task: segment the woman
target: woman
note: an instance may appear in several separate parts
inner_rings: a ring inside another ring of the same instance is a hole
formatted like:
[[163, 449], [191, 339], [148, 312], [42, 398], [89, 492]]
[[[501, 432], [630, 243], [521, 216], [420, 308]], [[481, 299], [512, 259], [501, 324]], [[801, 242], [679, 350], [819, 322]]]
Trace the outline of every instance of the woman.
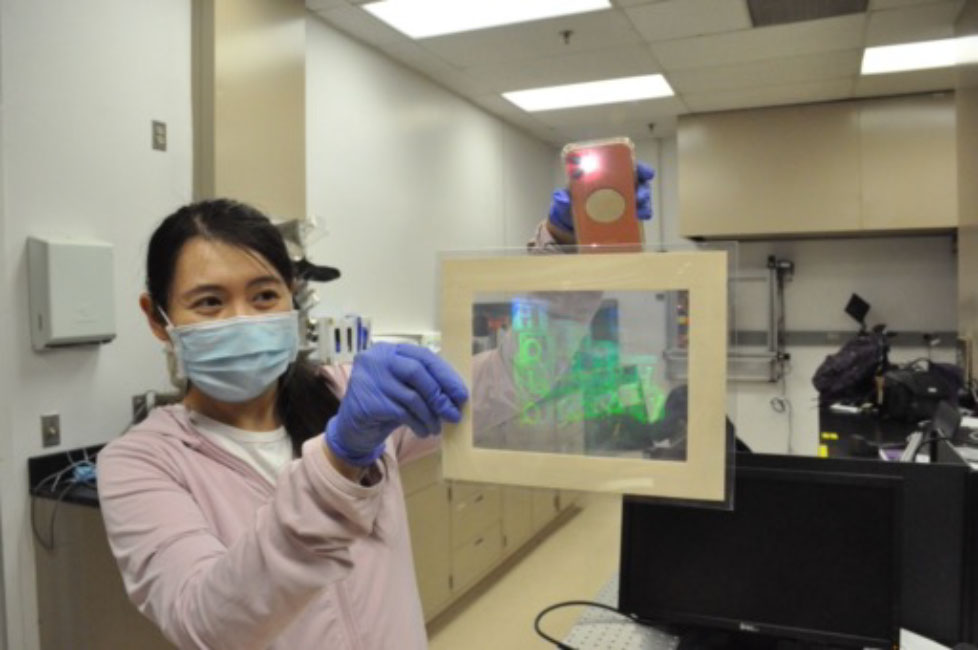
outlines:
[[396, 465], [431, 448], [441, 420], [457, 421], [468, 392], [452, 368], [424, 348], [378, 344], [358, 357], [352, 369], [318, 369], [297, 358], [298, 323], [292, 300], [294, 273], [283, 239], [268, 219], [251, 207], [221, 199], [187, 206], [164, 220], [149, 244], [147, 290], [139, 300], [154, 335], [171, 346], [189, 386], [183, 404], [156, 409], [126, 435], [110, 443], [99, 456], [99, 492], [108, 537], [131, 599], [180, 649], [215, 649], [426, 648], [426, 638], [413, 569], [403, 495]]
[[[297, 359], [298, 324], [292, 301], [294, 271], [280, 233], [261, 212], [233, 201], [217, 200], [188, 205], [164, 220], [149, 241], [146, 291], [139, 300], [153, 334], [171, 348], [188, 389], [182, 404], [158, 409], [99, 454], [99, 493], [107, 534], [131, 600], [173, 643], [185, 650], [412, 650], [428, 647], [416, 584], [398, 465], [436, 447], [441, 420], [457, 421], [468, 394], [460, 377], [444, 362], [422, 347], [378, 344], [358, 356], [351, 368], [318, 368]], [[548, 250], [574, 239], [566, 193], [556, 192], [548, 221], [540, 226], [530, 246]], [[639, 172], [639, 209], [648, 211], [650, 175]]]

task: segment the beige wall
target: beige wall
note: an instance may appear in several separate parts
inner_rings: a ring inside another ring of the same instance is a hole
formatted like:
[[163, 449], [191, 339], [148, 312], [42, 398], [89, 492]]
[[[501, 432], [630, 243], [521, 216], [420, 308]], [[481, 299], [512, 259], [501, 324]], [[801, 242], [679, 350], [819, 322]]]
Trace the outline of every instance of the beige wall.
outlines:
[[[959, 68], [957, 74], [958, 174], [959, 217], [960, 221], [958, 266], [959, 280], [959, 332], [973, 340], [978, 332], [978, 184], [974, 183], [978, 175], [978, 63], [973, 63], [968, 66]], [[956, 27], [958, 36], [978, 34], [978, 0], [968, 0], [959, 17]], [[972, 372], [977, 368], [972, 360]]]
[[305, 160], [305, 6], [300, 0], [197, 0], [194, 5], [195, 195], [198, 199], [223, 195], [250, 203], [276, 219], [293, 219], [306, 217]]

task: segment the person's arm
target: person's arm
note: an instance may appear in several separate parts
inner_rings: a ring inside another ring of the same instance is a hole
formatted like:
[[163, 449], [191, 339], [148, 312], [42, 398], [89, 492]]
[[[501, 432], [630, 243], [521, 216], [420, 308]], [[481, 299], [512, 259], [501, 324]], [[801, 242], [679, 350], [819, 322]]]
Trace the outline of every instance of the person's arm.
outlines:
[[258, 650], [266, 648], [324, 587], [345, 577], [351, 569], [349, 546], [355, 538], [370, 535], [383, 517], [392, 515], [381, 507], [388, 481], [365, 487], [342, 477], [324, 456], [321, 436], [305, 442], [301, 459], [281, 475], [273, 499], [258, 510], [246, 533], [227, 547], [214, 534], [188, 488], [176, 458], [154, 440], [155, 432], [131, 433], [105, 449], [99, 457], [99, 488], [101, 507], [109, 542], [121, 571], [128, 594], [139, 610], [159, 626], [167, 638], [181, 648], [200, 650]]

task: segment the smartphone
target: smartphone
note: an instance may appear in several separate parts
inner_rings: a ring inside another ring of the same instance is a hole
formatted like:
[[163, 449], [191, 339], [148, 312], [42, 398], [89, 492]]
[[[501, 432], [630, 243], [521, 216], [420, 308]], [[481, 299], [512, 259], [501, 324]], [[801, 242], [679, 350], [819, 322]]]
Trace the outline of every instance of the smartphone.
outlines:
[[562, 152], [568, 183], [573, 221], [578, 245], [583, 247], [622, 246], [626, 249], [641, 249], [644, 239], [644, 231], [636, 215], [635, 193], [636, 187], [634, 145], [627, 137], [568, 144]]

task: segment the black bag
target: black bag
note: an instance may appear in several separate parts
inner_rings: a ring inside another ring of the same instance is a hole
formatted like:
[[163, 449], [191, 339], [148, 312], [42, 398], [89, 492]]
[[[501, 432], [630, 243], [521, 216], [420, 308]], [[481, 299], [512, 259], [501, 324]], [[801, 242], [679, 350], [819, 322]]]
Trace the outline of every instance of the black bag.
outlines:
[[827, 356], [814, 375], [812, 381], [819, 394], [820, 405], [825, 405], [842, 400], [862, 401], [871, 399], [875, 388], [874, 379], [877, 373], [885, 369], [888, 349], [885, 336], [874, 332], [860, 335], [846, 343], [837, 353]]
[[932, 418], [940, 401], [947, 401], [953, 405], [957, 403], [957, 386], [953, 376], [937, 364], [932, 364], [926, 368], [905, 367], [888, 370], [884, 376], [884, 396], [880, 411], [883, 418], [913, 423]]

